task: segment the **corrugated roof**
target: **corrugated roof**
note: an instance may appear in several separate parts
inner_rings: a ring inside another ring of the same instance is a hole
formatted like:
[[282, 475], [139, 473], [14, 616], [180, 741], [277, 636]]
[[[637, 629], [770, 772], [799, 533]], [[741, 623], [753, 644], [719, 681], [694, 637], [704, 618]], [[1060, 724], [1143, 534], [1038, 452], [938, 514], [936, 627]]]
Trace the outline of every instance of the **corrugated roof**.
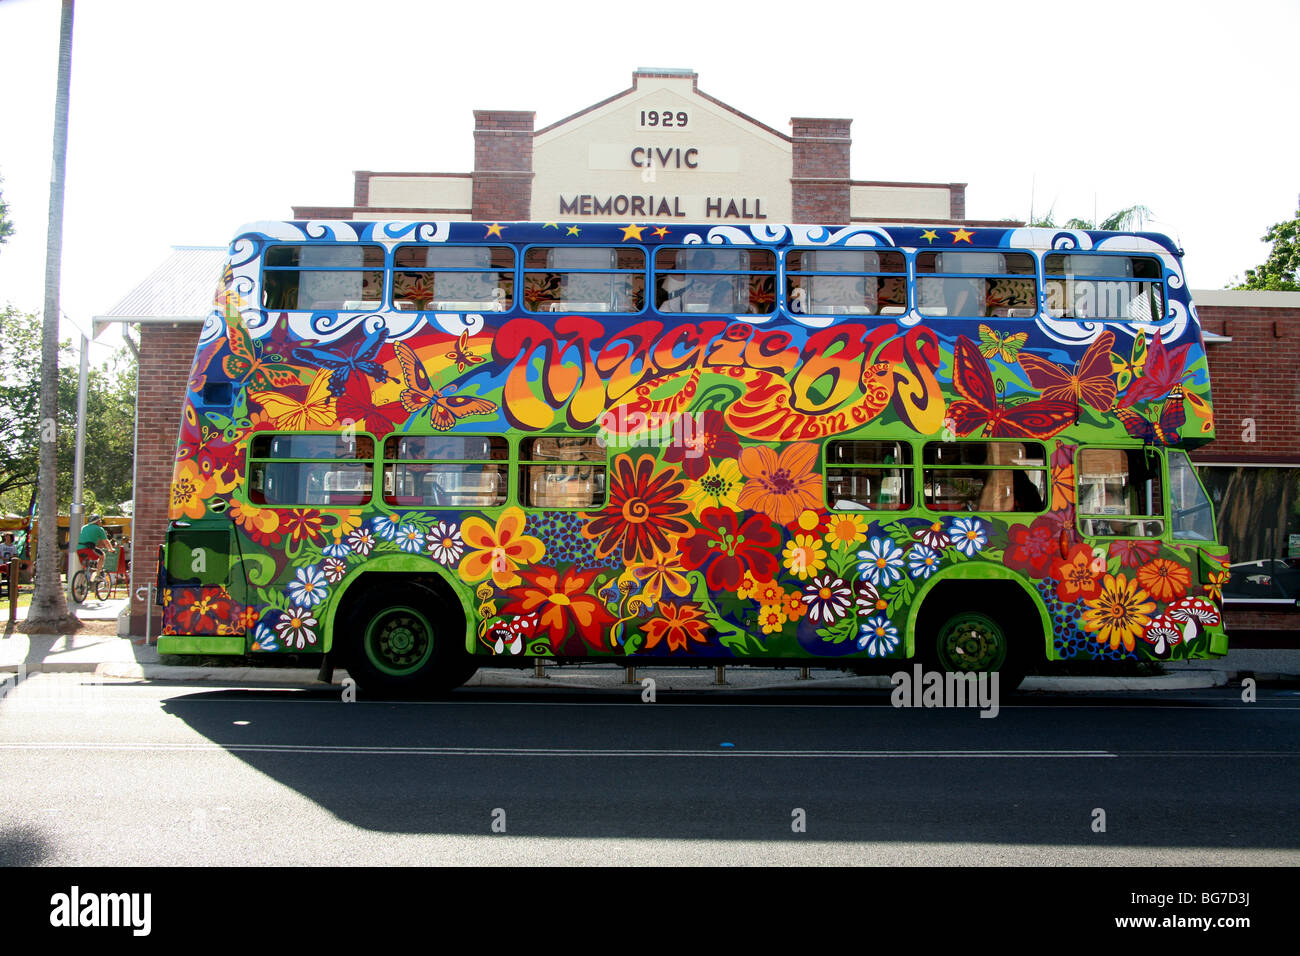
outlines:
[[213, 308], [213, 301], [228, 254], [227, 247], [174, 246], [171, 254], [160, 266], [107, 312], [94, 318], [96, 322], [153, 321], [203, 321]]

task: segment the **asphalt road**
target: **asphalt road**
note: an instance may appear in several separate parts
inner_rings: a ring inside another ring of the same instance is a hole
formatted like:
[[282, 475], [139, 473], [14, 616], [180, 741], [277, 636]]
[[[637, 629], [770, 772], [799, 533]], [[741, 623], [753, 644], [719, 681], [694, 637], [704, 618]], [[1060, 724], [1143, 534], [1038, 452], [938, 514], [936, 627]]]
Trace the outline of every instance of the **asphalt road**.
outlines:
[[0, 864], [75, 865], [570, 863], [743, 864], [815, 863], [1289, 864], [1300, 862], [1300, 693], [1264, 688], [1255, 703], [1243, 703], [1238, 689], [1110, 695], [1031, 695], [1006, 699], [995, 719], [981, 719], [976, 710], [894, 709], [886, 692], [671, 693], [645, 704], [635, 689], [623, 694], [466, 688], [444, 702], [343, 702], [332, 691], [94, 682], [85, 675], [33, 675], [0, 700]]

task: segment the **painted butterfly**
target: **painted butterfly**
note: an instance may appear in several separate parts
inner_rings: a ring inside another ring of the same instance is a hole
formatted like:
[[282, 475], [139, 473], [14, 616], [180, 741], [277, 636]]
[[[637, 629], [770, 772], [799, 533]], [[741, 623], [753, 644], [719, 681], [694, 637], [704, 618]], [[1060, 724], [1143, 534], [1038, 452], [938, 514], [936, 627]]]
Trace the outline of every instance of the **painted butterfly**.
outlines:
[[334, 426], [336, 418], [329, 408], [333, 389], [331, 380], [332, 372], [322, 371], [316, 375], [302, 400], [298, 400], [283, 392], [275, 391], [257, 391], [249, 393], [249, 397], [260, 405], [274, 418], [276, 427], [289, 430], [305, 430]]
[[1028, 338], [1028, 333], [1022, 332], [1011, 334], [1000, 333], [981, 323], [978, 330], [981, 343], [979, 347], [980, 353], [986, 358], [992, 358], [999, 354], [1004, 362], [1011, 363], [1016, 362], [1016, 355], [1026, 342]]
[[1020, 357], [1020, 363], [1034, 386], [1042, 391], [1042, 398], [1075, 403], [1083, 402], [1101, 411], [1109, 411], [1116, 399], [1116, 386], [1111, 377], [1113, 373], [1110, 358], [1115, 333], [1107, 329], [1091, 344], [1073, 371], [1032, 353], [1026, 353]]
[[485, 358], [474, 355], [468, 351], [468, 330], [463, 330], [451, 352], [445, 353], [444, 357], [456, 363], [458, 372], [464, 372], [467, 366], [471, 366], [485, 362]]
[[204, 411], [204, 416], [223, 436], [228, 443], [233, 443], [238, 439], [240, 431], [251, 427], [245, 389], [241, 387], [236, 391], [229, 416], [213, 411]]
[[236, 386], [246, 384], [254, 388], [267, 389], [299, 384], [301, 380], [298, 370], [284, 361], [279, 353], [264, 353], [259, 345], [255, 343], [236, 310], [227, 305], [226, 313], [227, 337], [231, 352], [223, 361], [222, 368]]
[[1184, 392], [1182, 386], [1175, 386], [1163, 403], [1155, 421], [1151, 420], [1130, 408], [1117, 409], [1116, 413], [1131, 437], [1140, 439], [1147, 444], [1173, 445], [1179, 439], [1178, 430], [1186, 421], [1185, 411], [1183, 402]]
[[456, 389], [454, 384], [435, 390], [422, 363], [411, 348], [404, 343], [398, 342], [393, 345], [398, 358], [405, 387], [400, 394], [401, 404], [411, 414], [428, 407], [430, 420], [434, 428], [440, 431], [450, 430], [459, 418], [492, 414], [498, 407], [497, 403], [475, 396], [450, 394]]
[[1146, 362], [1147, 354], [1147, 343], [1145, 335], [1140, 332], [1135, 336], [1129, 359], [1125, 359], [1115, 351], [1110, 354], [1110, 362], [1113, 374], [1117, 375], [1116, 386], [1118, 391], [1123, 391], [1133, 380], [1141, 375]]
[[999, 401], [988, 363], [972, 340], [963, 335], [957, 338], [954, 349], [953, 385], [964, 400], [953, 402], [948, 409], [955, 433], [960, 436], [968, 435], [983, 426], [987, 437], [1030, 437], [1044, 439], [1058, 434], [1077, 419], [1078, 409], [1075, 403], [1041, 399], [1006, 407]]
[[345, 355], [319, 348], [294, 348], [292, 354], [295, 359], [331, 372], [330, 394], [336, 398], [342, 395], [353, 372], [368, 375], [377, 382], [387, 382], [389, 378], [387, 370], [374, 360], [388, 335], [387, 326], [380, 326], [370, 333], [352, 354]]

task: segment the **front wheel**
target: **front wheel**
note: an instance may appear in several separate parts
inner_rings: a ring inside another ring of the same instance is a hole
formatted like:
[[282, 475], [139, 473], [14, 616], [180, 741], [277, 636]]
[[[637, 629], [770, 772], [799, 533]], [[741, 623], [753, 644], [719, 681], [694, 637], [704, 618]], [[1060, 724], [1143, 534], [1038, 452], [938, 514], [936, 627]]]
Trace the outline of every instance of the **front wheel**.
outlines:
[[991, 615], [978, 611], [967, 611], [952, 615], [940, 626], [932, 638], [929, 657], [940, 671], [957, 673], [978, 672], [999, 672], [1001, 689], [1009, 692], [1019, 686], [1026, 674], [1020, 649], [1012, 641], [1005, 627]]
[[407, 584], [400, 588], [378, 587], [363, 596], [347, 615], [345, 640], [348, 670], [362, 689], [385, 694], [408, 694], [416, 696], [446, 692], [462, 684], [473, 673], [472, 660], [463, 648], [463, 620], [435, 593], [421, 585]]
[[112, 581], [108, 573], [102, 572], [95, 577], [94, 586], [94, 590], [97, 597], [101, 602], [107, 601], [112, 595], [113, 590]]

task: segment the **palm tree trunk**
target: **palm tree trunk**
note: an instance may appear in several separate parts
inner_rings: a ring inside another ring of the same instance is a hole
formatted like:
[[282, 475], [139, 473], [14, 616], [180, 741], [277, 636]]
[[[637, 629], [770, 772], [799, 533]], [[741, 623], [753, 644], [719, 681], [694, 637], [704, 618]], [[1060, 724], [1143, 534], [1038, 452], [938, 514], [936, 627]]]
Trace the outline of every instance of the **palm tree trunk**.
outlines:
[[58, 331], [60, 312], [60, 280], [63, 213], [74, 0], [63, 0], [54, 132], [54, 145], [49, 208], [42, 345], [42, 367], [40, 396], [39, 503], [40, 522], [35, 570], [33, 599], [28, 613], [28, 624], [45, 630], [70, 631], [78, 626], [77, 620], [69, 611], [59, 577], [57, 474], [58, 360]]

